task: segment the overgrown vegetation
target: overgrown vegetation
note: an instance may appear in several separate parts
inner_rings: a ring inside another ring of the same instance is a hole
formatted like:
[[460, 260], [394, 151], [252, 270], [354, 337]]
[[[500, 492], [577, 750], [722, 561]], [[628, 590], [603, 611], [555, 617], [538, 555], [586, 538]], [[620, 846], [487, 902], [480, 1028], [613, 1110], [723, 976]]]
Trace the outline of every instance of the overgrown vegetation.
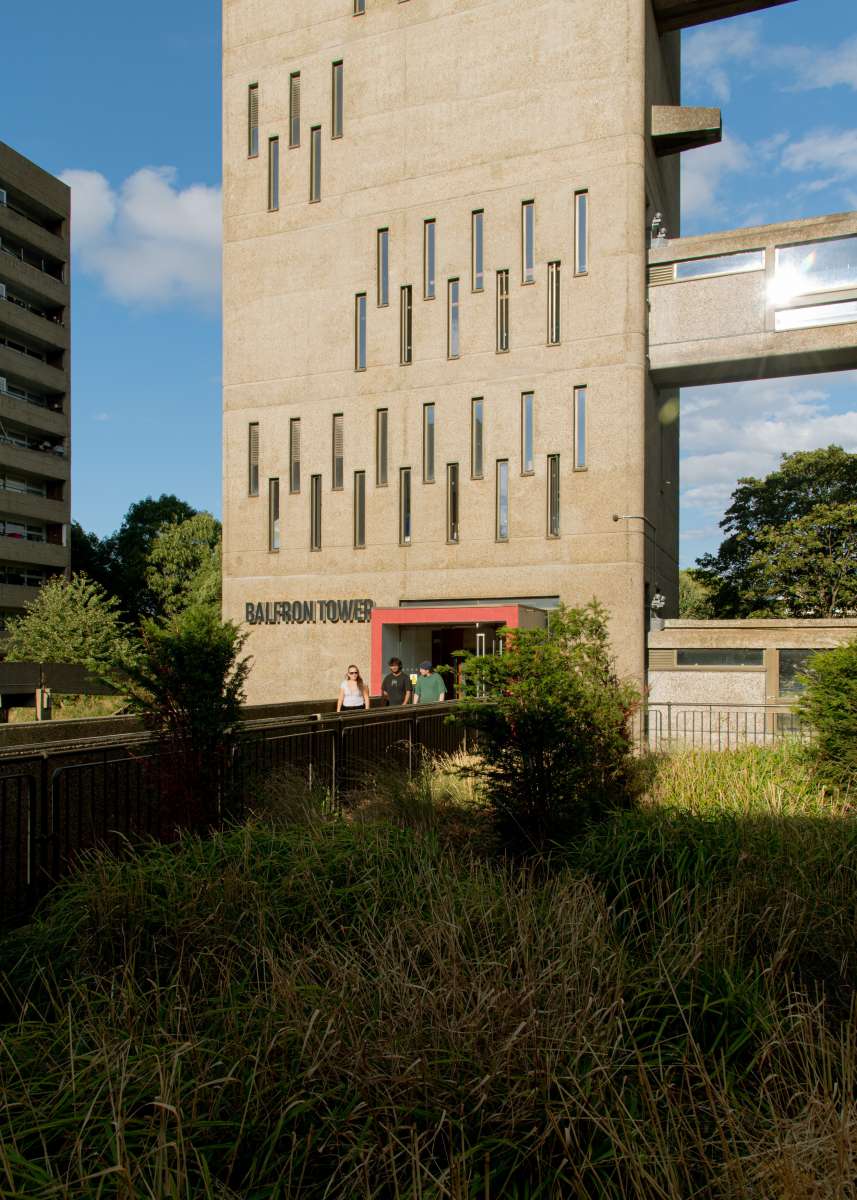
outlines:
[[831, 785], [848, 789], [857, 788], [857, 639], [845, 645], [812, 656], [804, 671], [805, 690], [797, 706], [798, 714], [815, 730], [811, 750], [817, 770]]
[[388, 796], [359, 796], [347, 818], [331, 813], [320, 794], [293, 776], [271, 781], [261, 817], [204, 841], [192, 836], [118, 860], [99, 856], [57, 892], [36, 923], [0, 944], [6, 1025], [0, 1034], [0, 1194], [54, 1200], [153, 1197], [313, 1200], [615, 1197], [624, 1200], [802, 1200], [850, 1195], [857, 1173], [853, 989], [857, 981], [853, 932], [857, 918], [857, 824], [845, 798], [815, 785], [805, 761], [789, 749], [688, 754], [661, 760], [648, 801], [591, 828], [550, 871], [513, 868], [484, 847], [484, 795], [450, 763], [408, 782], [397, 772]]
[[457, 716], [479, 734], [480, 769], [503, 846], [514, 853], [540, 851], [579, 835], [591, 822], [600, 820], [632, 798], [634, 769], [628, 720], [639, 698], [632, 686], [618, 681], [610, 655], [606, 611], [594, 600], [582, 608], [559, 607], [549, 613], [546, 628], [503, 630], [504, 654], [497, 656], [463, 656], [463, 696]]

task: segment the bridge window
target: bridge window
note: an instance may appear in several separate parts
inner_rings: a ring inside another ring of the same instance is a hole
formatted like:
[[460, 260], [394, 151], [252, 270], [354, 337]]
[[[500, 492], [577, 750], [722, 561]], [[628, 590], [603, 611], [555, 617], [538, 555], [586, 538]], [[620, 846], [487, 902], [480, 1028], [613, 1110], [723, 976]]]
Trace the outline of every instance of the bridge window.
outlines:
[[676, 262], [674, 276], [677, 281], [721, 274], [739, 273], [764, 269], [765, 265], [765, 250], [754, 250], [717, 256], [694, 259]]
[[822, 291], [857, 287], [857, 236], [846, 237], [779, 247], [775, 250], [775, 298], [777, 302], [783, 302], [795, 297]]

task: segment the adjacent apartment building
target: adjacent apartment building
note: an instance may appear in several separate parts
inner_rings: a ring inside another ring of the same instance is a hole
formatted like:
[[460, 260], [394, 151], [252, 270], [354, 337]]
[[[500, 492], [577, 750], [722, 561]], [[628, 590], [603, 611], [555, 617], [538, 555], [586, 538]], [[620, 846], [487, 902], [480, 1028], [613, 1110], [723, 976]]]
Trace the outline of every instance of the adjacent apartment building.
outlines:
[[[336, 691], [347, 663], [357, 662], [377, 692], [387, 657], [448, 663], [456, 650], [497, 651], [501, 626], [538, 623], [552, 606], [598, 598], [607, 608], [619, 669], [642, 678], [652, 601], [666, 617], [677, 615], [679, 391], [683, 382], [801, 371], [852, 364], [854, 333], [812, 327], [806, 341], [777, 319], [767, 286], [781, 243], [816, 236], [814, 230], [738, 231], [700, 246], [679, 239], [679, 155], [720, 139], [720, 112], [680, 106], [680, 29], [688, 25], [773, 6], [773, 0], [356, 0], [224, 0], [224, 615], [248, 625], [254, 664], [248, 695], [253, 702], [319, 697]], [[715, 304], [712, 330], [700, 333], [700, 302]], [[816, 234], [854, 240], [855, 223]]]
[[0, 628], [32, 598], [48, 577], [69, 572], [70, 471], [70, 337], [69, 240], [70, 192], [66, 186], [0, 141]]

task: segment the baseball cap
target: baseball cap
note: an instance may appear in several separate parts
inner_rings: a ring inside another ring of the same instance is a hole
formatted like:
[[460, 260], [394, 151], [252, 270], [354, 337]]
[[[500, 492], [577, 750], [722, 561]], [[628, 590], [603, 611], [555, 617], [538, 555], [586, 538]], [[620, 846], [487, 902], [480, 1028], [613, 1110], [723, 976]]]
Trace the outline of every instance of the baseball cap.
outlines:
[[423, 669], [430, 670], [432, 669], [432, 663], [429, 661], [424, 661], [419, 664], [419, 669]]

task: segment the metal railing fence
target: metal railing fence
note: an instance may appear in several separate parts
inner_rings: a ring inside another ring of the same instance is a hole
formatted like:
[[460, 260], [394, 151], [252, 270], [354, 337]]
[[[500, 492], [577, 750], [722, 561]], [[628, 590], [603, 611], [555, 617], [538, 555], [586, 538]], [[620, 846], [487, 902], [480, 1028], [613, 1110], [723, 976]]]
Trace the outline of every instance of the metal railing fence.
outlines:
[[[171, 764], [161, 755], [153, 738], [106, 737], [102, 746], [51, 747], [42, 752], [0, 758], [0, 927], [24, 922], [41, 899], [86, 852], [99, 846], [118, 852], [125, 845], [148, 838], [171, 840], [181, 828], [191, 826], [199, 815], [178, 811], [170, 785]], [[247, 722], [221, 784], [220, 816], [240, 819], [264, 778], [277, 769], [288, 769], [325, 789], [338, 804], [347, 792], [364, 784], [378, 768], [412, 772], [424, 754], [451, 753], [467, 744], [465, 730], [455, 719], [454, 704], [371, 710], [347, 715], [329, 713]]]
[[810, 735], [810, 727], [794, 714], [788, 705], [673, 701], [669, 702], [649, 702], [637, 716], [635, 733], [638, 744], [642, 749], [663, 750], [690, 748], [710, 750], [734, 749], [745, 746], [772, 746], [788, 739], [798, 738], [806, 741]]

